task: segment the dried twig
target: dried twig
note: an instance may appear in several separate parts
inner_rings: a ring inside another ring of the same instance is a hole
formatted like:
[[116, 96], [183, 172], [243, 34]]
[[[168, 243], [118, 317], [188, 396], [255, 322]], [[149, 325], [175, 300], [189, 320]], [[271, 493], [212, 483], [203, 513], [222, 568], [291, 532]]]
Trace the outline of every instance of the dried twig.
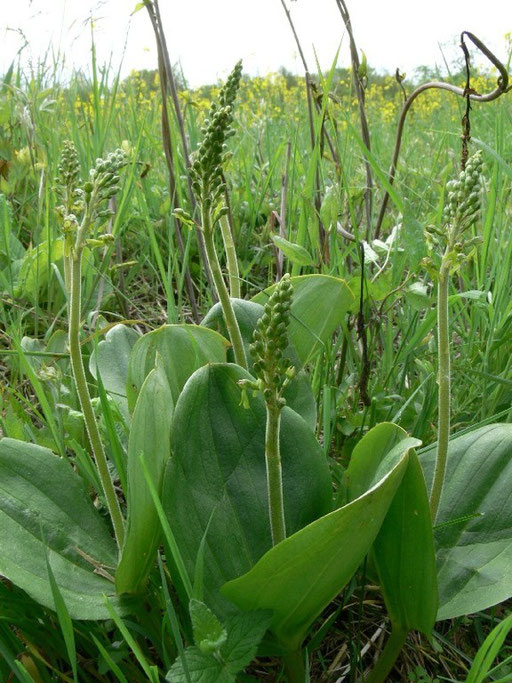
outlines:
[[[353, 78], [354, 85], [359, 105], [361, 132], [363, 142], [368, 151], [371, 151], [371, 142], [368, 121], [366, 114], [365, 103], [365, 91], [360, 72], [360, 63], [357, 48], [353, 34], [349, 12], [344, 0], [335, 0], [341, 15], [349, 37]], [[369, 239], [371, 235], [371, 227], [373, 183], [371, 168], [369, 161], [365, 156], [366, 187], [364, 196], [365, 200], [366, 224], [366, 239]]]
[[[438, 89], [447, 91], [462, 97], [468, 97], [468, 100], [479, 102], [491, 102], [510, 90], [508, 84], [509, 76], [506, 68], [490, 50], [472, 33], [465, 31], [461, 33], [461, 41], [466, 35], [473, 43], [499, 71], [499, 75], [496, 88], [488, 94], [480, 95], [473, 92], [467, 93], [465, 89], [440, 81], [433, 81], [422, 84], [411, 93], [403, 105], [398, 125], [392, 161], [389, 172], [388, 179], [389, 184], [392, 185], [394, 181], [401, 145], [406, 116], [416, 98], [422, 93], [431, 89]], [[389, 199], [389, 193], [385, 191], [376, 226], [375, 237], [378, 239]]]

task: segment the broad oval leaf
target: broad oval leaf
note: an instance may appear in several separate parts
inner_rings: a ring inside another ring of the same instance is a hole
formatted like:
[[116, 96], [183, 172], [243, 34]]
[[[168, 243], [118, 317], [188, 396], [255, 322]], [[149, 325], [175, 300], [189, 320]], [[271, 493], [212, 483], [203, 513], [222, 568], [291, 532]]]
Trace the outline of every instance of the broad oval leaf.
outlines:
[[112, 603], [121, 614], [128, 612], [130, 602], [116, 598], [113, 583], [103, 576], [102, 572], [112, 573], [117, 561], [117, 550], [101, 516], [92, 503], [80, 478], [66, 461], [56, 456], [46, 448], [6, 438], [0, 441], [0, 573], [25, 591], [40, 604], [54, 609], [54, 600], [48, 575], [47, 558], [59, 589], [71, 617], [75, 619], [110, 619], [103, 595], [108, 595]]
[[[437, 551], [439, 598], [440, 605], [437, 618], [446, 619], [477, 612], [510, 598], [512, 594], [512, 498], [511, 494], [512, 470], [512, 424], [491, 424], [450, 440], [446, 477], [436, 521], [435, 536]], [[435, 446], [421, 455], [421, 462], [429, 487], [432, 480], [435, 461]]]
[[156, 354], [160, 355], [163, 368], [166, 374], [174, 403], [176, 402], [183, 387], [190, 376], [199, 368], [208, 363], [222, 362], [226, 360], [226, 351], [230, 343], [219, 334], [207, 328], [189, 324], [165, 325], [141, 337], [134, 346], [130, 357], [127, 386], [129, 408], [133, 410], [139, 392], [146, 377], [155, 366]]
[[[346, 283], [342, 280], [333, 276], [315, 274], [292, 277], [291, 281], [294, 287], [291, 308], [291, 317], [289, 329], [290, 340], [303, 365], [310, 361], [318, 350], [330, 341], [332, 335], [353, 303], [354, 297]], [[272, 293], [275, 284], [254, 296], [252, 301], [257, 303], [264, 304]]]
[[268, 551], [248, 573], [233, 580], [222, 587], [222, 594], [243, 609], [273, 609], [271, 629], [283, 647], [291, 651], [299, 648], [312, 622], [346, 585], [369, 550], [376, 537], [407, 466], [409, 448], [405, 446], [392, 470], [372, 488], [356, 500], [313, 522]]
[[[221, 584], [247, 571], [271, 546], [264, 450], [266, 415], [263, 398], [251, 396], [248, 410], [241, 405], [241, 390], [237, 381], [251, 376], [237, 365], [217, 364], [201, 368], [190, 379], [177, 402], [172, 429], [173, 456], [168, 467], [163, 494], [163, 504], [188, 572], [192, 578], [200, 544], [206, 532], [204, 559], [204, 601], [220, 616], [230, 606], [218, 593]], [[286, 525], [289, 533], [293, 533], [329, 510], [332, 504], [332, 490], [327, 462], [313, 433], [303, 419], [288, 407], [282, 412], [281, 431], [281, 447]]]
[[170, 431], [173, 412], [173, 400], [164, 370], [157, 361], [157, 367], [150, 372], [141, 389], [133, 414], [129, 437], [127, 467], [127, 521], [125, 539], [120, 562], [116, 572], [116, 587], [119, 593], [135, 593], [140, 592], [154, 563], [156, 550], [160, 540], [161, 532], [159, 520], [140, 460], [141, 454], [155, 488], [160, 495], [165, 468], [170, 456]]

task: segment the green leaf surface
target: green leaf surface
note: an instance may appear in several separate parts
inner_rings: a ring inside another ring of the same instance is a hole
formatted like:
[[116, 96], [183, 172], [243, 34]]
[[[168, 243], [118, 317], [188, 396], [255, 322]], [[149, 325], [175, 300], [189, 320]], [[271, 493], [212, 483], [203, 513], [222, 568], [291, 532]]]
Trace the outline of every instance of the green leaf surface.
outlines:
[[161, 356], [162, 363], [171, 391], [173, 402], [176, 403], [179, 395], [188, 378], [199, 368], [208, 363], [222, 362], [226, 360], [226, 353], [229, 343], [224, 337], [210, 329], [195, 325], [182, 324], [178, 325], [165, 325], [141, 337], [134, 346], [130, 357], [127, 386], [129, 408], [133, 410], [139, 392], [146, 377], [154, 367], [157, 353]]
[[248, 573], [227, 583], [222, 589], [222, 594], [243, 609], [256, 609], [261, 608], [273, 610], [272, 630], [281, 644], [291, 651], [298, 649], [312, 622], [349, 581], [374, 541], [407, 466], [409, 445], [404, 444], [399, 458], [391, 471], [371, 489], [352, 502], [317, 520], [269, 550]]
[[104, 388], [112, 397], [119, 407], [124, 417], [128, 417], [127, 393], [126, 388], [130, 355], [133, 347], [140, 337], [138, 333], [127, 325], [119, 324], [110, 329], [91, 355], [89, 362], [89, 371], [96, 380], [99, 371]]
[[393, 467], [405, 448], [409, 448], [409, 459], [406, 471], [391, 504], [373, 547], [373, 556], [389, 615], [394, 625], [405, 631], [416, 629], [429, 635], [434, 625], [437, 611], [437, 586], [434, 544], [428, 495], [424, 478], [414, 447], [420, 445], [421, 441], [407, 437], [406, 431], [393, 424], [383, 423], [374, 427], [354, 449], [346, 474], [350, 500], [360, 496], [366, 489]]
[[417, 630], [429, 636], [436, 621], [438, 602], [436, 559], [429, 501], [422, 470], [415, 451], [411, 450], [407, 469], [396, 493], [374, 545], [373, 555], [388, 613], [393, 623], [399, 625], [402, 630]]
[[289, 259], [291, 262], [301, 266], [309, 266], [314, 264], [314, 259], [305, 247], [293, 243], [278, 235], [272, 235], [271, 238], [277, 248], [281, 250], [285, 257]]
[[[302, 365], [292, 345], [290, 343], [284, 353], [296, 370], [296, 374], [285, 390], [283, 395], [289, 407], [303, 417], [313, 430], [316, 428], [317, 411], [315, 399], [308, 376], [305, 371], [301, 369]], [[254, 302], [240, 299], [232, 299], [233, 309], [239, 325], [249, 366], [250, 372], [253, 364], [249, 348], [257, 322], [264, 312], [264, 307]], [[215, 304], [200, 324], [217, 331], [225, 337], [228, 337], [220, 304]], [[234, 355], [229, 348], [228, 353], [228, 362], [234, 362]]]
[[[199, 546], [209, 524], [204, 551], [204, 601], [221, 617], [230, 605], [218, 593], [219, 587], [227, 581], [248, 571], [271, 546], [264, 450], [266, 416], [263, 398], [249, 396], [250, 406], [247, 410], [241, 404], [241, 390], [237, 381], [251, 376], [236, 365], [219, 364], [202, 367], [189, 380], [176, 405], [172, 431], [173, 456], [169, 465], [163, 492], [163, 504], [192, 581]], [[287, 407], [282, 412], [281, 445], [286, 526], [291, 534], [331, 509], [332, 492], [327, 462], [312, 431], [300, 416]]]
[[[290, 278], [294, 288], [291, 309], [291, 317], [289, 329], [289, 338], [303, 365], [310, 361], [319, 349], [329, 342], [332, 335], [353, 303], [354, 297], [346, 283], [341, 279], [325, 275], [304, 275]], [[254, 296], [252, 301], [263, 305], [272, 294], [275, 284]]]
[[109, 615], [104, 603], [103, 594], [109, 595], [117, 610], [125, 614], [130, 603], [115, 597], [113, 583], [93, 570], [105, 568], [111, 573], [117, 562], [116, 546], [102, 518], [92, 503], [80, 478], [64, 459], [59, 458], [46, 448], [5, 438], [0, 441], [0, 573], [25, 591], [38, 602], [54, 609], [54, 600], [48, 576], [47, 557], [60, 592], [72, 619], [107, 619]]
[[[512, 597], [512, 498], [511, 491], [512, 471], [512, 424], [492, 424], [450, 440], [446, 476], [436, 521], [435, 538], [437, 550], [439, 597], [438, 619], [446, 619], [477, 612]], [[435, 446], [421, 455], [421, 462], [429, 487], [432, 480], [435, 461]]]
[[218, 619], [208, 607], [202, 602], [193, 598], [189, 605], [189, 611], [193, 629], [194, 642], [201, 652], [212, 653], [218, 650], [225, 642], [227, 637], [227, 633], [225, 629]]
[[173, 398], [162, 365], [157, 363], [157, 367], [149, 373], [140, 391], [133, 414], [129, 438], [127, 468], [127, 520], [125, 540], [120, 562], [116, 572], [116, 587], [119, 593], [135, 593], [141, 591], [155, 560], [156, 550], [160, 540], [161, 532], [158, 517], [139, 457], [143, 454], [148, 473], [160, 496], [165, 468], [170, 456], [170, 433], [173, 410]]
[[[258, 646], [270, 623], [271, 615], [267, 610], [257, 612], [239, 613], [229, 618], [226, 625], [227, 631], [226, 641], [220, 649], [220, 658], [216, 658], [211, 654], [202, 652], [198, 647], [187, 648], [185, 654], [188, 670], [192, 683], [226, 683], [235, 681], [237, 674], [250, 664], [256, 655]], [[181, 659], [178, 659], [166, 676], [166, 680], [173, 683], [188, 683]]]
[[198, 647], [194, 646], [186, 649], [184, 655], [187, 664], [188, 674], [188, 678], [184, 669], [182, 660], [178, 659], [169, 671], [166, 677], [166, 681], [173, 683], [213, 683], [234, 683], [235, 677], [226, 670], [225, 664], [217, 660], [210, 654], [202, 652]]

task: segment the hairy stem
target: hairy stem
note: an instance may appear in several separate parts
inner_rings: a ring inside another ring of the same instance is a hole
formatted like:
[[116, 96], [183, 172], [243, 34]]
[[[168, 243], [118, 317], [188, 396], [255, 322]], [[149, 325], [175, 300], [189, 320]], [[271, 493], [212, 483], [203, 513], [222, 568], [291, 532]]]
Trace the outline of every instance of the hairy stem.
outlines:
[[450, 265], [445, 252], [439, 273], [437, 310], [439, 371], [438, 382], [439, 387], [438, 396], [438, 438], [435, 471], [430, 498], [430, 505], [432, 521], [435, 522], [445, 476], [450, 428], [450, 353], [448, 296]]
[[265, 457], [266, 461], [267, 481], [268, 501], [272, 540], [274, 546], [286, 538], [281, 461], [279, 440], [280, 434], [281, 407], [267, 403], [266, 410]]
[[407, 630], [397, 625], [393, 625], [390, 636], [382, 652], [373, 669], [368, 676], [365, 677], [365, 683], [383, 683], [389, 680], [388, 676], [395, 662], [398, 657], [407, 637]]
[[240, 278], [236, 250], [232, 233], [227, 216], [223, 216], [220, 221], [221, 232], [225, 249], [230, 289], [230, 296], [233, 298], [240, 298]]
[[236, 363], [247, 371], [248, 365], [245, 350], [238, 323], [235, 316], [232, 304], [223, 276], [215, 247], [210, 215], [207, 210], [202, 210], [202, 221], [206, 251], [207, 256], [212, 276], [222, 308], [226, 326], [234, 352]]
[[115, 535], [119, 548], [123, 546], [124, 536], [124, 526], [120, 506], [110, 476], [106, 457], [93, 409], [87, 383], [80, 347], [81, 288], [81, 270], [82, 248], [78, 246], [70, 260], [70, 294], [69, 317], [69, 331], [68, 335], [71, 364], [77, 392], [87, 431], [107, 505], [112, 521]]

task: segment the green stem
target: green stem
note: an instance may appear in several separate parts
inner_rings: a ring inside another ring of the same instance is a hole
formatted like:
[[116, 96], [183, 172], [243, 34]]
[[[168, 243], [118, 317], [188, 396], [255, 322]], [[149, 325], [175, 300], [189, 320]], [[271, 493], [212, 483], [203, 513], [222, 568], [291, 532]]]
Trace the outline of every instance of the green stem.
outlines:
[[76, 387], [88, 435], [105, 497], [112, 521], [116, 538], [119, 548], [122, 548], [124, 537], [124, 526], [120, 507], [108, 469], [107, 461], [93, 409], [87, 383], [80, 347], [81, 287], [81, 268], [82, 248], [78, 247], [71, 258], [70, 269], [71, 278], [70, 285], [69, 333], [68, 335], [71, 364]]
[[228, 333], [233, 349], [236, 363], [247, 371], [248, 365], [244, 346], [238, 323], [236, 319], [229, 294], [223, 278], [218, 257], [216, 252], [211, 224], [211, 220], [208, 211], [202, 210], [202, 218], [205, 247], [213, 279], [222, 308], [225, 322]]
[[304, 683], [306, 679], [304, 663], [304, 658], [302, 649], [298, 649], [283, 656], [283, 661], [286, 673], [289, 683]]
[[220, 221], [221, 232], [225, 250], [230, 289], [230, 296], [233, 298], [240, 298], [240, 278], [236, 250], [227, 216], [223, 216]]
[[388, 680], [388, 676], [394, 665], [406, 640], [408, 631], [397, 625], [393, 625], [390, 636], [382, 652], [373, 669], [365, 679], [365, 683], [383, 683]]
[[274, 546], [286, 538], [286, 532], [284, 510], [282, 475], [279, 438], [280, 432], [281, 408], [267, 403], [266, 412], [265, 455], [266, 460], [267, 482], [268, 500], [272, 540]]
[[438, 436], [436, 462], [433, 483], [430, 498], [430, 505], [432, 521], [435, 522], [445, 477], [450, 429], [450, 354], [448, 293], [449, 285], [450, 266], [446, 253], [440, 267], [438, 286], [437, 316], [438, 332], [438, 344], [439, 370], [438, 383], [439, 387], [438, 396]]

